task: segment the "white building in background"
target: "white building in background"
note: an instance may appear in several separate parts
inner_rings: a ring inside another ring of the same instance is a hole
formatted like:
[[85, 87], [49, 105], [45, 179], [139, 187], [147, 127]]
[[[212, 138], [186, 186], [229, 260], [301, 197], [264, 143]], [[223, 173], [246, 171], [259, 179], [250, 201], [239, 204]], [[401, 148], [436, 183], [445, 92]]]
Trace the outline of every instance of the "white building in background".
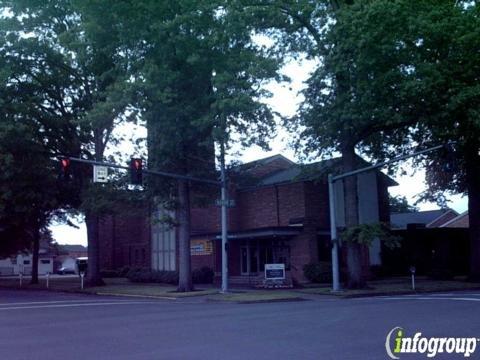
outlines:
[[[32, 254], [16, 254], [18, 255], [8, 258], [0, 259], [0, 276], [4, 276], [19, 275], [21, 272], [25, 275], [30, 275], [32, 272]], [[41, 249], [39, 254], [38, 273], [40, 275], [44, 275], [48, 273], [53, 273], [54, 255], [48, 254], [47, 255], [46, 251]]]

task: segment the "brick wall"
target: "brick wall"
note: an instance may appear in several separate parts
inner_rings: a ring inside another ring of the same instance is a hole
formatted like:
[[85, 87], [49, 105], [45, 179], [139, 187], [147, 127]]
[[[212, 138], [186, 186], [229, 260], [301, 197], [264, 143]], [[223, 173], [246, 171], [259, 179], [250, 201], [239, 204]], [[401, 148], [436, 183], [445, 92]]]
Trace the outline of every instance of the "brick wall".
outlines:
[[116, 269], [127, 266], [150, 267], [151, 260], [150, 237], [150, 222], [147, 210], [145, 209], [134, 216], [122, 215], [112, 215], [103, 217], [100, 221], [99, 233], [100, 241], [100, 269]]
[[292, 280], [299, 282], [303, 282], [307, 281], [304, 276], [303, 271], [303, 266], [309, 263], [318, 261], [318, 248], [317, 231], [314, 223], [306, 221], [304, 224], [304, 231], [300, 234], [290, 240], [290, 251], [291, 273]]

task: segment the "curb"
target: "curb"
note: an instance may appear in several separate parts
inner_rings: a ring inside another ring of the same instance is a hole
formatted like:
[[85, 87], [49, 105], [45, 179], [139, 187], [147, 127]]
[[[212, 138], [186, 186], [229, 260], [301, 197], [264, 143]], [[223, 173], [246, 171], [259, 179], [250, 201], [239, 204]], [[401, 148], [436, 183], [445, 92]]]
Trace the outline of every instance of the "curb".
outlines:
[[255, 300], [233, 300], [215, 299], [207, 298], [206, 301], [209, 302], [219, 303], [234, 304], [249, 304], [268, 303], [289, 302], [309, 301], [309, 299], [307, 299], [300, 297], [294, 297], [292, 298], [269, 299]]
[[177, 300], [180, 298], [178, 297], [158, 296], [150, 295], [130, 294], [119, 293], [101, 292], [96, 292], [91, 294], [102, 296], [112, 296], [123, 297], [144, 298], [158, 299], [169, 300]]
[[387, 292], [389, 291], [355, 294], [346, 294], [329, 292], [327, 293], [300, 293], [308, 295], [317, 296], [328, 296], [340, 299], [360, 298], [371, 297], [387, 296], [404, 295], [417, 295], [433, 293], [453, 292], [472, 291], [479, 291], [480, 287], [479, 286], [475, 287], [458, 289], [444, 288], [446, 289], [425, 290], [409, 291], [395, 291]]
[[471, 287], [473, 288], [453, 289], [443, 289], [427, 290], [409, 291], [387, 292], [379, 292], [368, 294], [352, 294], [338, 295], [338, 297], [347, 299], [350, 298], [374, 297], [384, 296], [407, 295], [417, 295], [434, 293], [453, 292], [472, 291], [472, 290], [476, 291], [480, 290], [480, 287]]

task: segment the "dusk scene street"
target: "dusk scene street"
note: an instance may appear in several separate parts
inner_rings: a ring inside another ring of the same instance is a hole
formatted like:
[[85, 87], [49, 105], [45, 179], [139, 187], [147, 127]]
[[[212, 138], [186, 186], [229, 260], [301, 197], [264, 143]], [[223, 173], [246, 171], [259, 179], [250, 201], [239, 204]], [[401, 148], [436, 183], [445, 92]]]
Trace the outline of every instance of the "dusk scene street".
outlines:
[[480, 359], [480, 3], [473, 0], [0, 0], [0, 359], [50, 360], [157, 359]]

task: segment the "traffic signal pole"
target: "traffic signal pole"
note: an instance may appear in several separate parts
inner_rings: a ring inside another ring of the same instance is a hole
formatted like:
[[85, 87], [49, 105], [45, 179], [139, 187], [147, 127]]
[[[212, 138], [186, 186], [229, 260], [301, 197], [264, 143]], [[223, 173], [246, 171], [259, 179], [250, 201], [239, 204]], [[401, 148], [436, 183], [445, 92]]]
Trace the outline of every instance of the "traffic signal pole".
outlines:
[[227, 210], [228, 202], [228, 194], [226, 174], [225, 165], [225, 146], [223, 140], [220, 145], [220, 159], [221, 181], [221, 227], [222, 249], [222, 276], [221, 293], [228, 293], [228, 229], [227, 231], [228, 223], [228, 208]]
[[[186, 175], [182, 175], [173, 173], [143, 169], [142, 168], [142, 172], [148, 174], [166, 177], [185, 180], [189, 181], [202, 183], [219, 186], [222, 185], [220, 181], [211, 180], [198, 178]], [[114, 168], [119, 169], [130, 170], [130, 167], [116, 164], [98, 161], [84, 159], [72, 157], [65, 157], [75, 162], [84, 163], [92, 165], [105, 166], [103, 167]]]
[[[221, 226], [222, 248], [222, 277], [221, 292], [224, 293], [228, 292], [228, 232], [227, 228], [228, 224], [227, 218], [228, 198], [227, 179], [225, 165], [225, 148], [222, 142], [221, 148], [220, 173], [221, 177], [221, 181], [205, 179], [184, 175], [159, 171], [155, 171], [141, 168], [143, 173], [159, 176], [167, 177], [180, 180], [184, 180], [212, 185], [221, 187]], [[68, 159], [71, 161], [93, 165], [101, 166], [118, 169], [131, 170], [131, 167], [124, 166], [115, 164], [72, 157], [65, 157], [62, 159]]]
[[402, 160], [410, 158], [433, 151], [438, 150], [447, 146], [451, 145], [451, 143], [447, 143], [422, 150], [411, 154], [400, 156], [384, 162], [355, 170], [334, 176], [332, 173], [328, 175], [329, 200], [330, 212], [330, 228], [332, 248], [331, 254], [332, 268], [332, 291], [340, 291], [339, 260], [338, 254], [339, 250], [339, 245], [337, 233], [336, 214], [336, 204], [334, 184], [338, 181], [348, 177], [371, 171]]

